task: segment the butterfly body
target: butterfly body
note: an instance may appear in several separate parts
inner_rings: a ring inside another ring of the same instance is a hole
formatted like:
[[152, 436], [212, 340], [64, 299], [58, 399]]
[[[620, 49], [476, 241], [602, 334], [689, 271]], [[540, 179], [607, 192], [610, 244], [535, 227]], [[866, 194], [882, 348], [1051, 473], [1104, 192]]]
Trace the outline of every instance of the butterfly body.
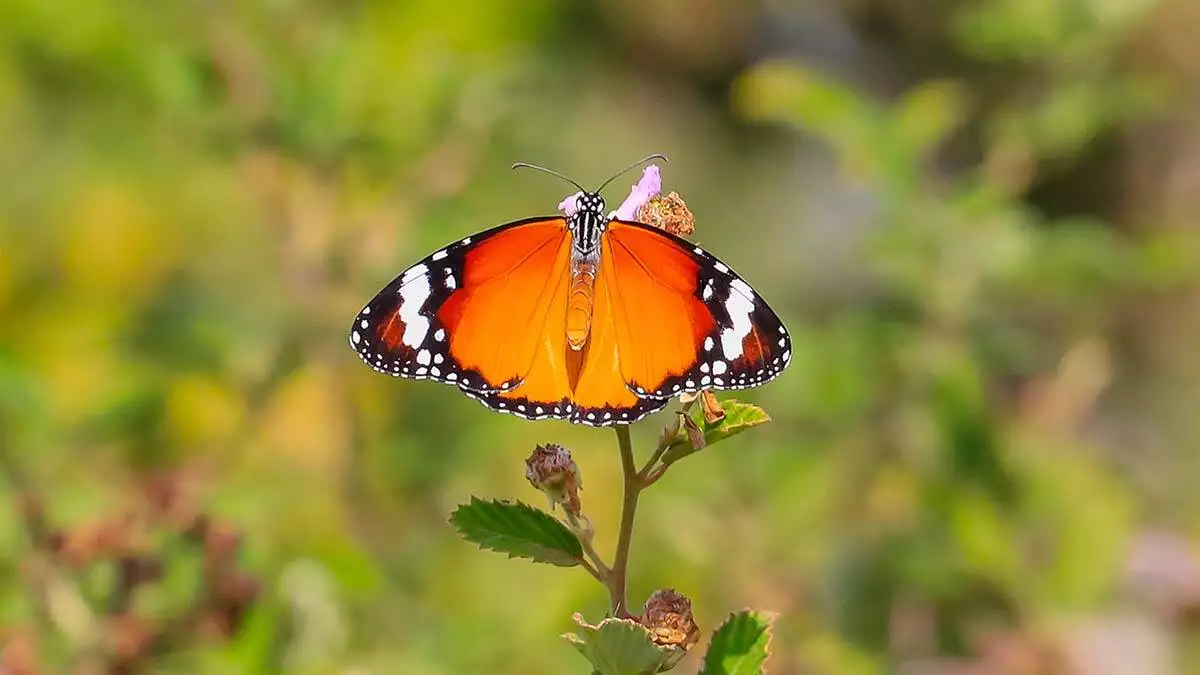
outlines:
[[704, 389], [735, 389], [759, 385], [774, 378], [790, 362], [790, 338], [780, 320], [745, 281], [719, 260], [689, 242], [643, 224], [609, 217], [599, 194], [583, 192], [570, 217], [552, 216], [514, 221], [451, 244], [410, 267], [380, 291], [356, 317], [349, 341], [362, 360], [382, 373], [416, 379], [431, 379], [452, 385], [492, 409], [531, 419], [556, 418], [597, 426], [627, 424], [665, 407], [672, 396]]

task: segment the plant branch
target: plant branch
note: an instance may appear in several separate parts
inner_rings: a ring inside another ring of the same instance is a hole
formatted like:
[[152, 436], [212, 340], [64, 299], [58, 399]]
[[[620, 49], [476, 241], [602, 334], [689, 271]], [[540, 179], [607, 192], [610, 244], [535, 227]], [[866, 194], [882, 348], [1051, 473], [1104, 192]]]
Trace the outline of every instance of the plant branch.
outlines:
[[[656, 464], [670, 447], [670, 440], [664, 439], [657, 447], [654, 452], [638, 473], [637, 478], [643, 488], [649, 485], [661, 475], [662, 471], [656, 471], [658, 475], [651, 478], [652, 474], [656, 468]], [[662, 470], [665, 470], [665, 464]]]
[[586, 560], [580, 560], [580, 566], [594, 578], [602, 584], [606, 584], [606, 580], [599, 570]]
[[624, 486], [622, 511], [617, 546], [612, 569], [608, 579], [612, 613], [618, 617], [629, 617], [626, 598], [628, 561], [638, 500], [642, 487], [635, 464], [628, 426], [615, 426], [620, 452]]
[[662, 464], [652, 468], [649, 472], [645, 473], [640, 477], [641, 485], [643, 489], [652, 485], [660, 479], [666, 472], [670, 465], [666, 464]]

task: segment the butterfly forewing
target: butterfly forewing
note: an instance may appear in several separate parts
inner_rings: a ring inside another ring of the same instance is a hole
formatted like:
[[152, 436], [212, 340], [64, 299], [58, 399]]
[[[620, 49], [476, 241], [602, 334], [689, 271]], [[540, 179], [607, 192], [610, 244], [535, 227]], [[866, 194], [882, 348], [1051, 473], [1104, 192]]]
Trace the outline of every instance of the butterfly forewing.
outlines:
[[564, 219], [553, 217], [524, 220], [497, 227], [442, 248], [403, 272], [376, 295], [357, 315], [349, 336], [351, 344], [362, 360], [378, 371], [399, 377], [431, 379], [456, 386], [477, 397], [510, 390], [520, 385], [537, 348], [537, 336], [529, 329], [539, 321], [544, 322], [551, 277], [565, 269], [569, 238]]
[[738, 389], [756, 386], [775, 378], [791, 361], [790, 337], [777, 315], [739, 275], [723, 262], [692, 243], [640, 223], [613, 220], [605, 234], [607, 290], [614, 299], [618, 332], [621, 336], [621, 370], [627, 384], [639, 397], [664, 398], [704, 389]]

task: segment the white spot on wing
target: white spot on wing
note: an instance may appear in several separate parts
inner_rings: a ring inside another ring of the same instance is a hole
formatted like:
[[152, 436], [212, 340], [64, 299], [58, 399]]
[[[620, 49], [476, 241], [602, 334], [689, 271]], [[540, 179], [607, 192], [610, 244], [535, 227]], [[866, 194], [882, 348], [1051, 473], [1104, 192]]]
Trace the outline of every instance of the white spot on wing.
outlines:
[[705, 339], [703, 346], [706, 351], [711, 351], [714, 346], [714, 341], [712, 337], [708, 335]]
[[[422, 276], [426, 276], [428, 272], [427, 266], [423, 264], [416, 264], [405, 272], [401, 279], [402, 286], [412, 280]], [[403, 294], [404, 289], [402, 287], [399, 292]]]
[[430, 365], [431, 361], [431, 355], [428, 349], [421, 349], [418, 353], [416, 359], [417, 363], [426, 366]]
[[445, 340], [445, 333], [444, 329], [440, 328], [434, 333], [434, 339], [439, 342]]
[[741, 279], [735, 278], [730, 282], [730, 286], [735, 290], [743, 294], [747, 298], [751, 300], [755, 299], [755, 294], [752, 288], [745, 282]]
[[351, 335], [352, 340], [355, 344], [359, 344], [361, 341], [361, 336], [358, 331], [353, 331], [352, 336]]
[[431, 260], [437, 261], [447, 258], [447, 253], [445, 249], [438, 251], [431, 256]]
[[450, 290], [454, 290], [456, 287], [456, 281], [455, 277], [451, 274], [446, 276], [445, 281], [445, 287]]
[[729, 273], [729, 268], [725, 265], [719, 261], [713, 263], [713, 267], [717, 270], [722, 273]]
[[729, 328], [723, 329], [720, 335], [723, 354], [727, 360], [735, 360], [742, 355], [742, 342], [752, 329], [751, 314], [755, 308], [752, 300], [740, 293], [730, 293], [724, 304], [732, 324]]
[[726, 372], [728, 367], [726, 362], [722, 361], [715, 361], [712, 366], [712, 373], [715, 375], [721, 375]]
[[411, 348], [419, 347], [425, 340], [430, 327], [430, 319], [419, 314], [426, 301], [431, 296], [431, 291], [428, 278], [422, 277], [416, 277], [400, 288], [401, 302], [398, 314], [405, 327], [401, 342]]

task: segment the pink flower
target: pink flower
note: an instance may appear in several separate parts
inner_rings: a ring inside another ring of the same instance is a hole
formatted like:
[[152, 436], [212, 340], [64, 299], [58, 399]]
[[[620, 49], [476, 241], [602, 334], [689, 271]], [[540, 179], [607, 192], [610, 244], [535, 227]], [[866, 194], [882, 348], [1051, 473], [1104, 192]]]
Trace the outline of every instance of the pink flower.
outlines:
[[630, 194], [612, 215], [612, 217], [623, 220], [633, 220], [639, 208], [654, 198], [661, 192], [662, 186], [660, 171], [657, 165], [652, 164], [644, 169], [642, 177], [636, 185], [632, 186]]
[[[626, 220], [634, 220], [638, 209], [656, 197], [661, 192], [662, 186], [660, 171], [657, 165], [651, 165], [644, 168], [642, 177], [636, 185], [632, 186], [630, 193], [618, 208], [610, 214], [611, 217]], [[577, 199], [583, 193], [577, 192], [561, 200], [557, 208], [568, 217], [572, 216], [577, 210]]]
[[577, 211], [577, 199], [584, 194], [578, 191], [573, 194], [565, 198], [559, 203], [557, 208], [569, 218]]

